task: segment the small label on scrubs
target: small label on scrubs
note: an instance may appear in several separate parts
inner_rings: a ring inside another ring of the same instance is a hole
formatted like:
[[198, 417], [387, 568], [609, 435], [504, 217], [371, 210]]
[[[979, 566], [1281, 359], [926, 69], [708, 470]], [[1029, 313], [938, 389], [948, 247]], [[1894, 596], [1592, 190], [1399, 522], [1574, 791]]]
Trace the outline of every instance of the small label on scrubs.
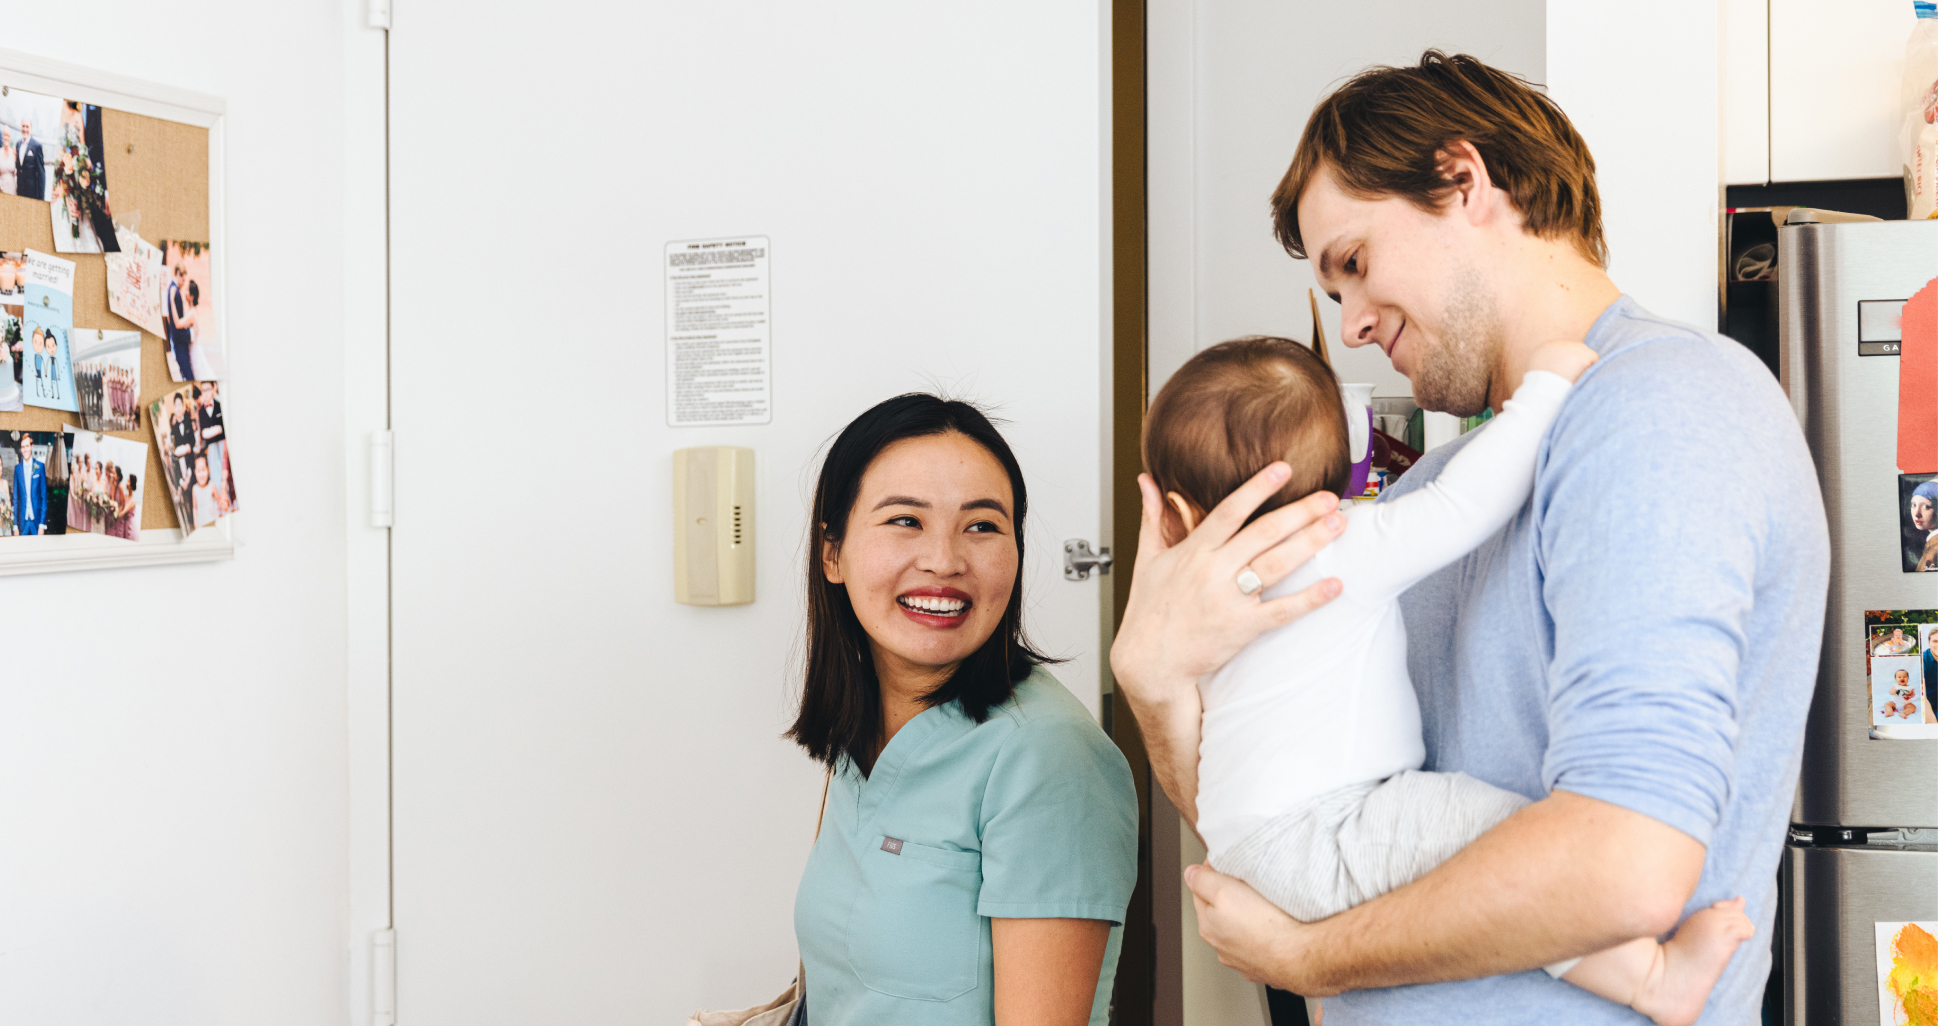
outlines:
[[885, 837], [881, 844], [881, 850], [885, 851], [889, 853], [899, 855], [902, 850], [904, 841], [898, 839]]

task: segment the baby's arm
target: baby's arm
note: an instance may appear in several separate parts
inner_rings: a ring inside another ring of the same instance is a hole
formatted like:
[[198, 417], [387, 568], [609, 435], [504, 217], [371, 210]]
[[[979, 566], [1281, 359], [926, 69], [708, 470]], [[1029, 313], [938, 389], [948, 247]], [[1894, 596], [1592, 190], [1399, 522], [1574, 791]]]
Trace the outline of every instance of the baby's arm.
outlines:
[[1554, 342], [1543, 345], [1517, 391], [1485, 428], [1448, 461], [1435, 481], [1400, 498], [1354, 512], [1348, 532], [1333, 545], [1340, 551], [1349, 597], [1372, 603], [1396, 594], [1468, 552], [1503, 528], [1521, 508], [1532, 491], [1536, 459], [1541, 441], [1557, 416], [1574, 379], [1594, 362], [1595, 353], [1576, 342]]

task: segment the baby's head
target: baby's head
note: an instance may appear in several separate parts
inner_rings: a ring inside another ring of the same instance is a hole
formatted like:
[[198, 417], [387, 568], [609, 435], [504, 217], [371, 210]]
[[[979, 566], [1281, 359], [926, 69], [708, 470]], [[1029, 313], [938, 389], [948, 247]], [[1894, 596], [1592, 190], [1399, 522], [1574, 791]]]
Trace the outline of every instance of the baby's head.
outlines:
[[1169, 379], [1152, 402], [1146, 415], [1142, 445], [1144, 465], [1166, 499], [1165, 534], [1172, 543], [1194, 528], [1208, 510], [1273, 461], [1285, 460], [1292, 469], [1287, 483], [1253, 512], [1252, 518], [1321, 490], [1343, 494], [1349, 485], [1348, 434], [1338, 383], [1332, 371], [1306, 346], [1284, 338], [1253, 336], [1225, 342], [1197, 353]]

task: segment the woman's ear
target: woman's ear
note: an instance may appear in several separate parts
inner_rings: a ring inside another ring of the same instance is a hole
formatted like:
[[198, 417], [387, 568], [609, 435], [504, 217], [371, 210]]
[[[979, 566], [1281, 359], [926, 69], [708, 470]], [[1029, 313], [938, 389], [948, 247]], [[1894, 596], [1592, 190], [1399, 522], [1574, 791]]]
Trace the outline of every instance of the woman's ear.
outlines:
[[821, 559], [825, 576], [829, 583], [840, 584], [845, 583], [838, 563], [839, 547], [835, 541], [826, 537], [826, 528], [823, 524], [823, 539], [821, 551]]

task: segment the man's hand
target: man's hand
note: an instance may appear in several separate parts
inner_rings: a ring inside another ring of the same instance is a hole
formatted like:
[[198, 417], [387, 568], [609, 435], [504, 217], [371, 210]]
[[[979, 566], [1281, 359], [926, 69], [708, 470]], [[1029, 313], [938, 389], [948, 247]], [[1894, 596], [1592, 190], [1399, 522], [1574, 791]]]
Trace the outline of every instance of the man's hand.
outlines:
[[[1192, 533], [1175, 546], [1167, 546], [1162, 533], [1163, 499], [1150, 475], [1139, 475], [1142, 518], [1131, 594], [1111, 652], [1112, 673], [1138, 721], [1159, 782], [1188, 821], [1194, 824], [1199, 707], [1197, 679], [1220, 668], [1249, 641], [1326, 603], [1339, 593], [1340, 583], [1329, 578], [1296, 594], [1265, 601], [1259, 595], [1305, 562], [1345, 527], [1334, 495], [1323, 491], [1271, 512], [1246, 525], [1246, 517], [1288, 480], [1290, 468], [1280, 461], [1269, 466], [1218, 504]], [[1263, 584], [1252, 594], [1241, 593], [1236, 578], [1248, 566]]]
[[1218, 669], [1251, 640], [1324, 604], [1339, 592], [1337, 580], [1322, 582], [1297, 594], [1266, 601], [1238, 590], [1237, 576], [1249, 566], [1267, 589], [1284, 578], [1343, 530], [1344, 519], [1334, 514], [1339, 498], [1322, 491], [1267, 514], [1248, 526], [1243, 521], [1289, 477], [1290, 468], [1282, 462], [1270, 465], [1216, 506], [1193, 532], [1176, 546], [1166, 546], [1162, 533], [1163, 500], [1149, 475], [1139, 475], [1142, 515], [1132, 591], [1110, 656], [1116, 680], [1151, 704], [1177, 697], [1167, 691]]
[[1218, 952], [1221, 963], [1240, 972], [1247, 979], [1306, 997], [1326, 997], [1339, 991], [1327, 991], [1298, 972], [1304, 963], [1298, 952], [1310, 928], [1287, 915], [1241, 880], [1218, 873], [1208, 865], [1197, 865], [1185, 868], [1185, 882], [1192, 891], [1200, 937]]

